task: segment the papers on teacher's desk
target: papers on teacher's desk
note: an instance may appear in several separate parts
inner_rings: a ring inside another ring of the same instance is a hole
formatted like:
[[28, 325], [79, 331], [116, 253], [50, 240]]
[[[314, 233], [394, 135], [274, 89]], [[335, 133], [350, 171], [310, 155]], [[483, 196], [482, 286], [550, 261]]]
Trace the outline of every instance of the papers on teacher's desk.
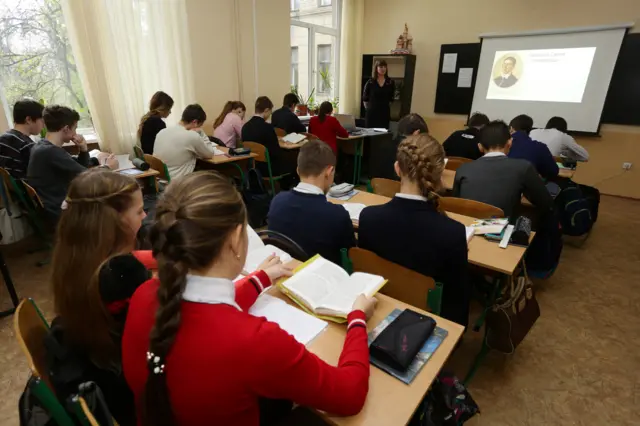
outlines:
[[257, 234], [250, 226], [247, 226], [248, 237], [249, 241], [248, 252], [243, 272], [249, 274], [255, 272], [258, 268], [258, 266], [272, 254], [279, 256], [282, 262], [286, 263], [292, 260], [291, 256], [283, 250], [272, 245], [265, 245], [261, 238]]
[[265, 317], [268, 321], [276, 323], [285, 331], [290, 334], [300, 343], [305, 345], [310, 342], [327, 327], [328, 323], [309, 314], [275, 297], [263, 293], [249, 310], [249, 314], [258, 317]]
[[281, 139], [285, 142], [296, 144], [301, 142], [307, 138], [306, 136], [301, 134], [295, 133], [290, 133], [286, 135]]
[[342, 205], [349, 214], [350, 217], [352, 221], [358, 222], [359, 220], [360, 215], [362, 211], [366, 206], [365, 204], [359, 203], [344, 203]]

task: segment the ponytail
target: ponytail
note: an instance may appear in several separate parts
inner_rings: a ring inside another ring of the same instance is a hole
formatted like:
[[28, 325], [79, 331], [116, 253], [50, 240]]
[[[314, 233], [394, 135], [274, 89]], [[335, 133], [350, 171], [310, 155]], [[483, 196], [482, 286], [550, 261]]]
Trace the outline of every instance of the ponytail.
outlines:
[[318, 117], [321, 123], [325, 121], [326, 116], [332, 113], [333, 109], [333, 107], [331, 103], [327, 101], [325, 101], [320, 105]]
[[158, 116], [165, 112], [170, 111], [173, 106], [174, 101], [169, 95], [162, 91], [157, 91], [152, 97], [149, 104], [149, 110], [142, 118], [139, 124], [137, 135], [140, 139], [142, 132], [143, 126], [147, 119], [153, 116]]
[[214, 122], [213, 127], [215, 129], [223, 123], [226, 116], [228, 114], [235, 109], [240, 108], [244, 111], [246, 111], [246, 107], [242, 102], [238, 101], [228, 101], [224, 106], [222, 111], [220, 115], [216, 119]]

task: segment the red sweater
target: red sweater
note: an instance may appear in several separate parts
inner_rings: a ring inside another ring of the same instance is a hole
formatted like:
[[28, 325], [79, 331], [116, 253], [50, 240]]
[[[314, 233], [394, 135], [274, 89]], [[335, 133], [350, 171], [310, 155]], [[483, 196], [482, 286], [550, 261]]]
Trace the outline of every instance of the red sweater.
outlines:
[[[276, 324], [246, 313], [258, 296], [256, 279], [251, 277], [236, 284], [236, 302], [242, 310], [228, 304], [182, 302], [180, 328], [166, 362], [165, 374], [176, 423], [181, 426], [201, 425], [205, 417], [208, 424], [243, 426], [257, 426], [259, 422], [258, 397], [285, 399], [340, 415], [354, 415], [362, 409], [368, 391], [369, 365], [365, 316], [362, 311], [353, 311], [348, 318], [348, 332], [337, 367], [329, 365], [310, 352]], [[160, 281], [153, 279], [140, 286], [131, 301], [122, 343], [122, 359], [125, 376], [139, 405], [148, 373], [146, 354], [157, 307], [156, 293]], [[267, 275], [261, 271], [255, 274], [261, 283], [270, 283]]]
[[332, 116], [325, 116], [324, 121], [321, 122], [319, 116], [315, 116], [310, 119], [309, 126], [309, 132], [328, 144], [337, 156], [337, 137], [347, 138], [349, 135], [336, 118]]

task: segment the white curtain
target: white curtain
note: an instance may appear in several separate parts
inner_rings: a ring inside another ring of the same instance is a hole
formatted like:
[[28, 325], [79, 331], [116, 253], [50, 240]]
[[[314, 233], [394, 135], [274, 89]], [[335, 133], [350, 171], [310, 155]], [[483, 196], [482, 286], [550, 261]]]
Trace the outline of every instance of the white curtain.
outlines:
[[183, 0], [63, 0], [63, 12], [71, 43], [94, 125], [100, 141], [101, 149], [115, 153], [130, 153], [137, 142], [137, 131], [140, 119], [147, 111], [150, 98], [158, 89], [167, 92], [175, 101], [168, 125], [177, 122], [184, 107], [195, 100], [185, 4]]
[[340, 87], [339, 91], [340, 107], [340, 112], [353, 115], [357, 117], [360, 117], [361, 83], [361, 77], [363, 46], [364, 10], [364, 0], [343, 0], [342, 5], [340, 56]]

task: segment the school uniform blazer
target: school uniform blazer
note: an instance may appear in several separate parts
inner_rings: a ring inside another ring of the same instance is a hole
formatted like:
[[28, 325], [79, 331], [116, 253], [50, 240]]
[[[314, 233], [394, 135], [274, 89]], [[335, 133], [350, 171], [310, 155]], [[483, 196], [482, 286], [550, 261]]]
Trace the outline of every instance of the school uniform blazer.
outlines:
[[[242, 140], [245, 142], [255, 142], [263, 145], [268, 149], [272, 168], [272, 172], [274, 176], [286, 173], [282, 159], [281, 149], [277, 135], [273, 126], [265, 121], [263, 117], [253, 116], [250, 120], [246, 122], [242, 128]], [[268, 172], [264, 163], [258, 163], [258, 167], [264, 177], [268, 177]]]
[[368, 207], [362, 211], [359, 221], [359, 247], [369, 250], [386, 259], [443, 283], [444, 288], [441, 315], [446, 318], [466, 326], [468, 321], [469, 291], [467, 280], [467, 245], [464, 225], [438, 212], [432, 204], [425, 201], [403, 198], [396, 196], [386, 204]]

